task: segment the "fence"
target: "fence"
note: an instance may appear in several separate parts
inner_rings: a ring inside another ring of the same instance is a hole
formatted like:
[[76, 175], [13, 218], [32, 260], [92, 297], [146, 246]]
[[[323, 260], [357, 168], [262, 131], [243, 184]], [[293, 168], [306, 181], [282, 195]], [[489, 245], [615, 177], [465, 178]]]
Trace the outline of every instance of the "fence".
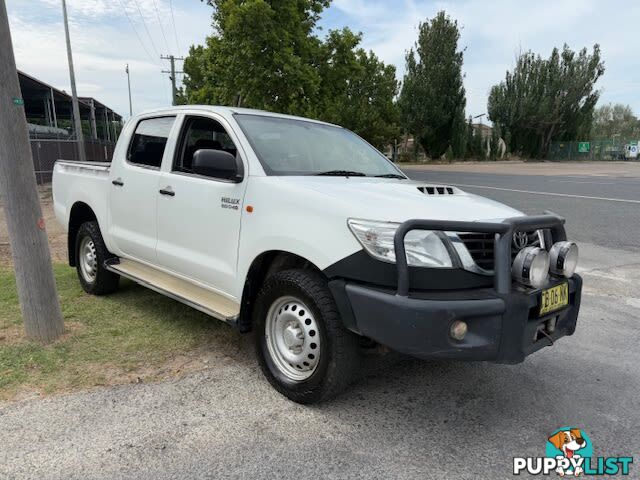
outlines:
[[631, 143], [631, 141], [617, 140], [586, 141], [580, 142], [575, 141], [569, 142], [552, 142], [549, 152], [549, 160], [563, 161], [574, 160], [578, 161], [583, 160], [600, 160], [604, 161], [611, 160], [625, 160], [625, 145]]
[[[49, 183], [51, 181], [54, 162], [59, 159], [72, 160], [79, 160], [79, 154], [76, 141], [72, 138], [35, 138], [31, 137], [30, 141], [36, 177], [38, 184]], [[111, 142], [106, 142], [98, 140], [85, 139], [85, 146], [86, 158], [91, 161], [106, 162], [111, 161], [115, 144]]]

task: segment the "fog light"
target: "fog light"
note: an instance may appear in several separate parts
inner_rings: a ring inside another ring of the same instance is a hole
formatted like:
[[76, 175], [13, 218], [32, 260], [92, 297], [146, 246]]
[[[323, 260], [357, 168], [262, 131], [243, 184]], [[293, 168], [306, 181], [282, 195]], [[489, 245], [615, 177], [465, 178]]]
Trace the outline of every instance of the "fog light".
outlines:
[[468, 330], [468, 326], [464, 321], [456, 320], [451, 324], [450, 331], [450, 336], [454, 339], [459, 341], [463, 340], [466, 335]]
[[531, 286], [535, 288], [539, 288], [545, 284], [548, 276], [550, 259], [547, 252], [539, 247], [530, 246], [523, 249], [519, 252], [514, 260], [512, 267], [512, 274], [515, 280], [525, 285]]
[[557, 275], [562, 275], [569, 279], [573, 275], [576, 269], [578, 261], [578, 247], [574, 242], [566, 241], [554, 243], [549, 253], [550, 259], [550, 268], [551, 272]]

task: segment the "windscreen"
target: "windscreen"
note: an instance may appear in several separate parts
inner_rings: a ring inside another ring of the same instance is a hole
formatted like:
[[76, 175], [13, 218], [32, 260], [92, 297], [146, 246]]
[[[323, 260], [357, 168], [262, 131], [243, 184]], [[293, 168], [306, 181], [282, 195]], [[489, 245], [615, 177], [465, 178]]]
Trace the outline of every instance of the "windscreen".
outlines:
[[268, 175], [312, 175], [350, 172], [354, 175], [369, 176], [396, 176], [404, 178], [401, 172], [385, 157], [381, 153], [355, 134], [343, 128], [301, 120], [238, 113], [235, 117], [246, 135]]

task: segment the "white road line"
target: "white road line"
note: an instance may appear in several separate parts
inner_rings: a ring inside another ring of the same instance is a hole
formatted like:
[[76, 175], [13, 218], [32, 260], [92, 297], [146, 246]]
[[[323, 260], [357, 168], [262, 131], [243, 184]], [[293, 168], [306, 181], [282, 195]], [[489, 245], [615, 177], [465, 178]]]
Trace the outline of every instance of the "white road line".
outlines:
[[523, 190], [477, 185], [453, 183], [453, 185], [460, 187], [487, 189], [493, 190], [506, 191], [529, 194], [550, 196], [554, 196], [585, 199], [616, 202], [623, 203], [640, 204], [640, 200], [636, 200], [612, 198], [602, 197], [588, 196], [569, 194]]
[[565, 180], [559, 180], [551, 179], [548, 181], [559, 183], [569, 183], [584, 184], [605, 185], [613, 185], [616, 183], [614, 182], [599, 182], [587, 181]]

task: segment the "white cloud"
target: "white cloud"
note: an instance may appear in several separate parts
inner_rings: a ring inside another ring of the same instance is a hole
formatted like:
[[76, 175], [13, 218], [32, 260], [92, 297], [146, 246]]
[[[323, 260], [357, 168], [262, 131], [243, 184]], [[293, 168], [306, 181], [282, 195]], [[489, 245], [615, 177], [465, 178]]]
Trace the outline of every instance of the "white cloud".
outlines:
[[[330, 19], [330, 29], [345, 26], [364, 32], [363, 45], [373, 50], [385, 61], [397, 65], [400, 77], [404, 69], [404, 55], [417, 38], [417, 25], [443, 9], [457, 19], [462, 29], [460, 47], [466, 47], [464, 69], [469, 113], [474, 115], [486, 112], [486, 99], [489, 88], [504, 78], [505, 71], [512, 67], [517, 51], [530, 49], [547, 57], [552, 48], [567, 42], [574, 50], [600, 42], [607, 72], [598, 85], [603, 91], [602, 101], [628, 103], [640, 115], [640, 56], [636, 52], [640, 9], [639, 2], [580, 0], [539, 0], [535, 2], [504, 0], [394, 0], [335, 0], [324, 17]], [[168, 63], [159, 59], [159, 54], [186, 55], [189, 45], [202, 44], [211, 31], [211, 8], [197, 0], [67, 0], [79, 93], [83, 95], [92, 95], [122, 114], [129, 112], [124, 65], [130, 63], [135, 111], [167, 105], [171, 102], [169, 78], [159, 71], [168, 68]], [[61, 0], [7, 0], [16, 58], [19, 68], [59, 88], [69, 90], [68, 71], [62, 21]], [[176, 44], [171, 17], [171, 3], [174, 10], [179, 49]]]
[[[176, 35], [173, 30], [169, 0], [67, 0], [75, 68], [79, 95], [95, 97], [121, 114], [128, 115], [128, 101], [125, 63], [130, 65], [134, 112], [170, 105], [170, 82], [168, 76], [160, 71], [168, 68], [168, 62], [160, 59], [159, 54], [187, 55], [190, 44], [200, 44], [211, 31], [210, 23], [211, 7], [196, 1], [172, 1], [179, 47], [176, 46]], [[28, 2], [9, 0], [8, 9], [16, 60], [18, 68], [58, 88], [70, 91], [61, 4], [60, 0], [36, 0]], [[142, 14], [138, 12], [136, 1]]]
[[[344, 23], [364, 32], [363, 46], [373, 50], [385, 61], [396, 65], [400, 76], [404, 71], [404, 55], [416, 40], [418, 23], [432, 17], [440, 10], [444, 10], [457, 20], [461, 30], [460, 47], [466, 47], [464, 68], [469, 114], [480, 114], [486, 112], [486, 100], [489, 88], [504, 78], [505, 71], [511, 68], [518, 52], [530, 50], [547, 57], [554, 46], [562, 47], [565, 42], [573, 49], [590, 48], [597, 42], [601, 45], [606, 71], [598, 86], [603, 91], [602, 102], [620, 102], [629, 104], [640, 115], [640, 57], [637, 53], [637, 37], [640, 20], [640, 4], [621, 1], [597, 2], [593, 0], [540, 0], [533, 2], [502, 0], [429, 1], [425, 0], [369, 1], [365, 4], [360, 0], [341, 0], [334, 2], [334, 8], [341, 10], [346, 17]], [[374, 19], [366, 9], [376, 13]]]

